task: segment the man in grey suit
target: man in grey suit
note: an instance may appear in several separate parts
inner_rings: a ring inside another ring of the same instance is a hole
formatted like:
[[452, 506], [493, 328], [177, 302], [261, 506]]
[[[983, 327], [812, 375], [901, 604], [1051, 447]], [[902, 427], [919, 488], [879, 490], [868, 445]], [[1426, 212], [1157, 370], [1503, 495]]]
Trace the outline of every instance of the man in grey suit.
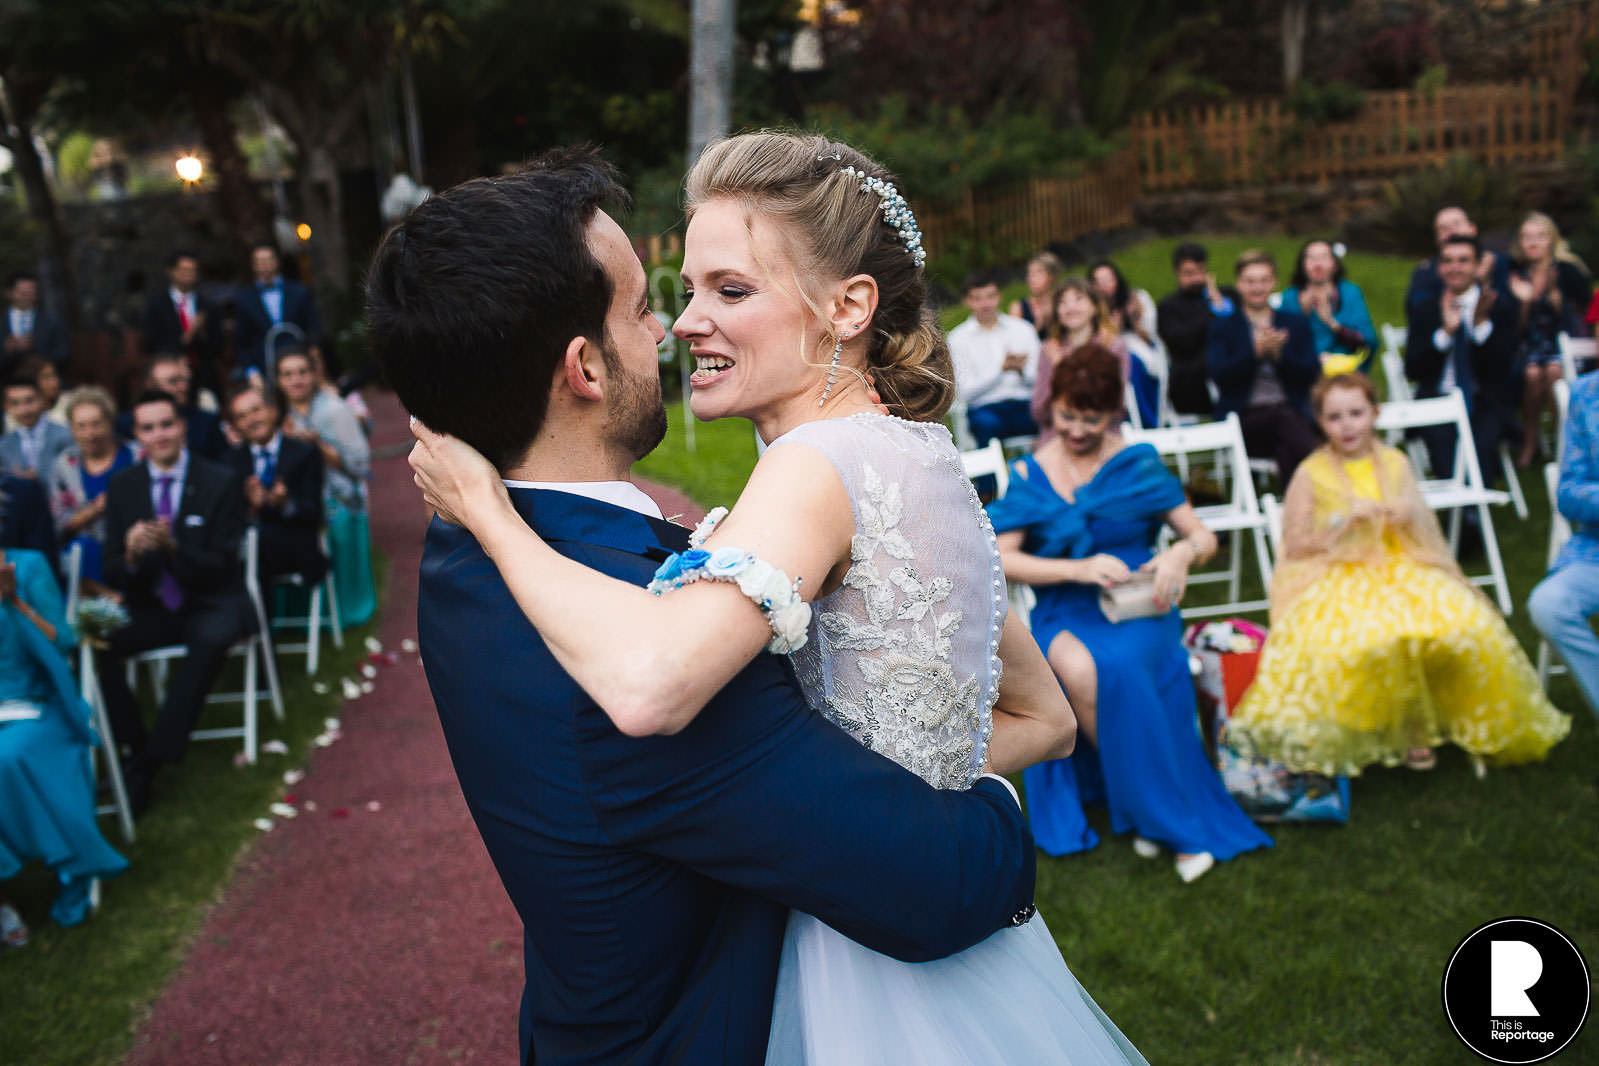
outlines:
[[64, 427], [46, 418], [44, 400], [36, 381], [25, 377], [13, 377], [4, 383], [4, 410], [16, 428], [0, 437], [0, 467], [20, 476], [40, 480], [47, 479], [58, 456], [74, 443], [71, 433]]

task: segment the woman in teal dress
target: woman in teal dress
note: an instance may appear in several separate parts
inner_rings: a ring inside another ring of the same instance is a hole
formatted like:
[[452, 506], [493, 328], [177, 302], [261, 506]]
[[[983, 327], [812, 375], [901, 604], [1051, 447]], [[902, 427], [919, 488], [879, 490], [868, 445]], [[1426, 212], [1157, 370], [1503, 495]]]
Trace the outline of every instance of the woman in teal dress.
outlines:
[[341, 626], [358, 626], [371, 618], [376, 606], [366, 502], [370, 469], [370, 446], [356, 416], [331, 388], [324, 388], [319, 367], [306, 352], [285, 350], [278, 355], [276, 366], [277, 384], [283, 395], [287, 415], [283, 431], [318, 444], [323, 453], [325, 465], [324, 506]]
[[128, 863], [106, 841], [97, 827], [88, 749], [98, 742], [90, 726], [90, 711], [79, 696], [66, 659], [77, 638], [64, 616], [62, 598], [45, 556], [33, 550], [0, 551], [0, 881], [14, 876], [28, 860], [39, 860], [53, 868], [62, 886], [51, 908], [51, 917], [63, 927], [79, 923], [87, 914], [91, 880], [121, 872]]
[[[1272, 842], [1237, 806], [1206, 757], [1197, 726], [1196, 701], [1177, 609], [1192, 561], [1212, 555], [1216, 543], [1187, 502], [1180, 484], [1149, 444], [1125, 445], [1114, 428], [1122, 402], [1120, 364], [1113, 352], [1088, 344], [1067, 357], [1052, 374], [1050, 412], [1059, 436], [1013, 466], [1008, 492], [989, 506], [1008, 579], [1034, 586], [1033, 633], [1065, 687], [1079, 718], [1079, 745], [1071, 758], [1036, 765], [1025, 772], [1030, 817], [1038, 846], [1056, 856], [1089, 849], [1099, 841], [1083, 814], [1083, 804], [1103, 800], [1109, 806], [1112, 832], [1134, 832], [1138, 853], [1153, 858], [1163, 846], [1176, 854], [1178, 874], [1190, 881], [1218, 862]], [[1100, 606], [1100, 592], [1136, 578], [1151, 579], [1154, 599], [1167, 606], [1152, 616], [1111, 623]], [[1183, 538], [1158, 555], [1151, 551], [1157, 535], [1167, 523]]]

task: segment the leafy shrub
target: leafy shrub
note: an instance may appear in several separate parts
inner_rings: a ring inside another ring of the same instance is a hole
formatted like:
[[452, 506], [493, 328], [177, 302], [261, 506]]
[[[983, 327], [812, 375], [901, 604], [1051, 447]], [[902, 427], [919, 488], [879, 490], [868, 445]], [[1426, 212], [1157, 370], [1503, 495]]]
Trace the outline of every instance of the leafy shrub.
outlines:
[[1512, 167], [1486, 164], [1458, 154], [1439, 167], [1414, 172], [1384, 183], [1384, 210], [1371, 226], [1370, 238], [1393, 250], [1416, 255], [1429, 255], [1436, 245], [1432, 222], [1438, 208], [1451, 203], [1463, 207], [1482, 231], [1514, 226], [1525, 211], [1518, 172]]

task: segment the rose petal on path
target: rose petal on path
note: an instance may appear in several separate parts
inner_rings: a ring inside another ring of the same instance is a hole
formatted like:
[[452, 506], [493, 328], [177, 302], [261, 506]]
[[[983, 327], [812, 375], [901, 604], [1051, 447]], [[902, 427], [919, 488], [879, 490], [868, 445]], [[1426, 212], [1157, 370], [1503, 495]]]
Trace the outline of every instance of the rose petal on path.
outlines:
[[381, 810], [381, 803], [375, 799], [366, 803], [366, 809], [370, 812], [377, 812]]
[[304, 771], [300, 770], [291, 770], [285, 772], [283, 776], [284, 784], [292, 786], [304, 779], [305, 775]]
[[401, 641], [401, 650], [407, 653], [415, 653], [419, 647], [417, 643], [414, 639], [406, 638]]
[[341, 807], [331, 810], [331, 817], [336, 818], [347, 818], [350, 813], [349, 809], [345, 807]]
[[361, 666], [361, 672], [364, 677], [368, 679], [372, 679], [376, 677], [378, 672], [376, 667], [370, 663]]
[[254, 820], [253, 825], [259, 830], [264, 832], [272, 830], [275, 824], [272, 819], [262, 817]]
[[377, 653], [382, 651], [383, 647], [381, 642], [377, 637], [368, 636], [364, 642], [365, 646], [369, 652]]
[[296, 808], [286, 803], [272, 803], [269, 808], [270, 812], [278, 817], [287, 819], [296, 817], [298, 813]]
[[267, 742], [262, 745], [262, 751], [268, 754], [279, 755], [287, 755], [289, 751], [287, 744], [280, 739], [274, 739]]

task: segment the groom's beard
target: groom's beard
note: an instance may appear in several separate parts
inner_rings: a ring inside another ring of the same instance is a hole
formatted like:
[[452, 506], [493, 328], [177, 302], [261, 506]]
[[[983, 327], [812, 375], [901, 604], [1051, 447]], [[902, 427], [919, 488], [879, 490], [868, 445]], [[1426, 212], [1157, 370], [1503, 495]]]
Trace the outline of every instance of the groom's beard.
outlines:
[[651, 453], [664, 439], [669, 426], [659, 374], [631, 374], [622, 369], [619, 361], [607, 368], [608, 376], [613, 384], [609, 422], [612, 430], [614, 443], [636, 461]]

